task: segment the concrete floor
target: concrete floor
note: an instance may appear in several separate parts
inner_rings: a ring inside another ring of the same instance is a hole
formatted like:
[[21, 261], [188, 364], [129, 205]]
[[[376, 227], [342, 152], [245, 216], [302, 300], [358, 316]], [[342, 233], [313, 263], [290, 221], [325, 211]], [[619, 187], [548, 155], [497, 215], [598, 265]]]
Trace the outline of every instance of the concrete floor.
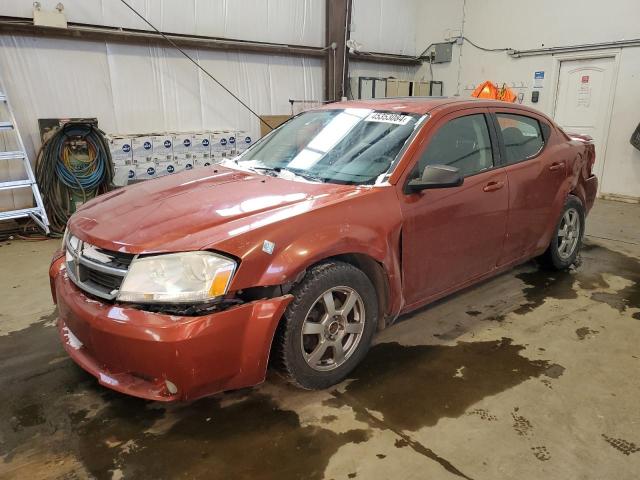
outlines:
[[325, 392], [296, 391], [272, 372], [267, 382], [258, 388], [216, 396], [185, 405], [166, 405], [136, 400], [104, 389], [66, 357], [56, 338], [47, 274], [48, 260], [59, 241], [32, 243], [17, 241], [1, 244], [0, 359], [0, 478], [124, 478], [379, 479], [456, 479], [638, 479], [640, 471], [640, 205], [599, 201], [588, 221], [588, 235], [580, 267], [570, 273], [548, 274], [530, 263], [402, 319], [399, 324], [381, 333], [366, 360], [345, 383]]

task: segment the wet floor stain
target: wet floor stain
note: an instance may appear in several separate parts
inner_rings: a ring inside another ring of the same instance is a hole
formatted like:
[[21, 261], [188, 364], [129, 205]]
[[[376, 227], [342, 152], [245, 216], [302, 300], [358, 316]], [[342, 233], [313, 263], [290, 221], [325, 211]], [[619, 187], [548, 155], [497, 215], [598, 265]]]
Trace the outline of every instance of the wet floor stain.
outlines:
[[583, 327], [576, 329], [575, 333], [579, 341], [580, 340], [584, 340], [585, 338], [589, 338], [599, 333], [599, 331], [590, 329], [589, 327]]
[[[109, 478], [109, 474], [117, 469], [127, 478], [150, 479], [186, 477], [193, 478], [228, 478], [273, 479], [282, 478], [321, 479], [331, 457], [344, 444], [365, 442], [370, 435], [366, 430], [358, 429], [340, 433], [309, 425], [302, 426], [295, 412], [281, 409], [267, 396], [255, 393], [240, 401], [222, 408], [219, 397], [201, 400], [181, 407], [167, 409], [124, 398], [113, 398], [106, 409], [78, 426], [77, 433], [82, 440], [78, 453], [83, 464], [97, 478]], [[147, 431], [165, 415], [169, 415], [174, 419], [169, 429], [158, 435]], [[109, 439], [109, 445], [103, 439]]]
[[518, 413], [519, 408], [518, 410], [517, 406], [511, 414], [513, 421], [512, 427], [516, 432], [519, 436], [528, 436], [533, 429], [531, 422], [525, 417]]
[[256, 392], [244, 394], [229, 404], [223, 404], [230, 396], [221, 395], [188, 404], [169, 406], [128, 397], [100, 387], [95, 380], [70, 361], [56, 361], [67, 357], [56, 338], [56, 330], [43, 322], [0, 338], [0, 362], [9, 367], [0, 370], [0, 453], [5, 465], [22, 452], [37, 447], [56, 458], [76, 458], [90, 475], [98, 479], [110, 479], [114, 476], [139, 479], [190, 478], [244, 478], [259, 479], [284, 478], [321, 479], [331, 457], [345, 444], [366, 442], [370, 434], [367, 429], [355, 429], [339, 433], [318, 426], [302, 425], [296, 412], [280, 409], [270, 397]]
[[26, 428], [44, 424], [46, 420], [44, 416], [42, 406], [37, 404], [29, 404], [31, 405], [22, 406], [14, 410], [13, 415], [10, 420], [14, 431], [17, 431]]
[[548, 450], [545, 446], [532, 446], [531, 449], [535, 457], [536, 458], [541, 461], [547, 461], [551, 459], [551, 456]]
[[629, 456], [633, 453], [640, 452], [640, 448], [635, 443], [619, 438], [613, 438], [606, 435], [602, 433], [602, 436], [607, 443], [617, 450], [625, 455]]
[[476, 416], [480, 418], [481, 420], [490, 421], [496, 421], [498, 420], [497, 416], [490, 414], [486, 409], [482, 409], [478, 408], [479, 409], [474, 409], [468, 412], [467, 415], [470, 416]]
[[339, 418], [335, 415], [326, 415], [321, 418], [321, 423], [326, 424], [332, 423], [333, 422], [337, 420]]
[[[496, 394], [532, 378], [544, 375], [550, 365], [547, 361], [529, 359], [520, 355], [524, 347], [513, 344], [510, 339], [504, 338], [500, 340], [468, 343], [462, 341], [453, 346], [434, 345], [418, 346], [403, 346], [396, 343], [377, 344], [372, 348], [362, 364], [355, 369], [345, 391], [345, 397], [370, 411], [380, 412], [386, 424], [400, 430], [415, 431], [423, 427], [435, 425], [439, 419], [446, 417], [452, 418], [461, 416], [474, 404], [488, 396]], [[456, 372], [464, 366], [464, 375], [456, 377]]]
[[579, 266], [568, 271], [559, 272], [538, 268], [532, 271], [521, 273], [515, 276], [527, 284], [523, 290], [526, 301], [513, 311], [517, 314], [525, 314], [542, 305], [546, 299], [551, 298], [561, 300], [573, 299], [577, 298], [576, 287], [586, 290], [606, 289], [610, 287], [603, 274], [608, 272], [629, 281], [629, 285], [614, 293], [606, 292], [594, 292], [590, 295], [592, 300], [607, 304], [621, 312], [629, 308], [640, 308], [640, 260], [595, 244], [585, 244], [583, 248]]
[[556, 379], [563, 375], [565, 371], [564, 367], [558, 364], [552, 364], [547, 368], [545, 369], [544, 374], [547, 377]]

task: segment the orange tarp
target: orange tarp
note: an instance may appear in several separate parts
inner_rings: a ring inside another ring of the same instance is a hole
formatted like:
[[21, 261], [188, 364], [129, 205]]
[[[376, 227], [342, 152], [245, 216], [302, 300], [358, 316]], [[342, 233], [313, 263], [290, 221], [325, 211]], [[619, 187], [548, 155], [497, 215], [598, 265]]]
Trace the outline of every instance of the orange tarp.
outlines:
[[472, 92], [471, 96], [478, 98], [495, 99], [510, 102], [515, 102], [518, 96], [509, 88], [504, 84], [500, 89], [497, 85], [490, 81], [485, 81], [476, 87], [476, 89]]

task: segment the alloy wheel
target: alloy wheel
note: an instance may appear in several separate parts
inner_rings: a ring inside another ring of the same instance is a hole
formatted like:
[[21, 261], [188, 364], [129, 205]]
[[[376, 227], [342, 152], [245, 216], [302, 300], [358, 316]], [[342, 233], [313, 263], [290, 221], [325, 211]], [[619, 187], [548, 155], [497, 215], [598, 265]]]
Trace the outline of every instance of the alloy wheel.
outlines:
[[562, 218], [558, 232], [557, 239], [558, 251], [558, 255], [561, 259], [565, 260], [569, 258], [574, 254], [581, 236], [581, 222], [579, 212], [574, 208], [568, 208], [565, 212]]
[[308, 365], [315, 370], [320, 371], [332, 370], [344, 364], [356, 350], [363, 334], [365, 322], [365, 312], [363, 300], [356, 290], [346, 286], [339, 286], [328, 289], [316, 299], [306, 316], [302, 328], [301, 341], [303, 356]]

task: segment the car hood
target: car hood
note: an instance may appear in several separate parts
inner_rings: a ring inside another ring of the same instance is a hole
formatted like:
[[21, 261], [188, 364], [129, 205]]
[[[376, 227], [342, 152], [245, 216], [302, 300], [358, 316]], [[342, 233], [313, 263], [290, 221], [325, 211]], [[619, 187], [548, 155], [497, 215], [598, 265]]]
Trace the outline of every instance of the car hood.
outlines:
[[216, 243], [241, 234], [252, 229], [289, 218], [358, 193], [362, 187], [296, 181], [256, 174], [219, 166], [192, 170], [119, 189], [89, 201], [71, 217], [68, 225], [71, 232], [84, 241], [109, 250], [133, 253], [145, 253], [194, 250], [213, 247]]

